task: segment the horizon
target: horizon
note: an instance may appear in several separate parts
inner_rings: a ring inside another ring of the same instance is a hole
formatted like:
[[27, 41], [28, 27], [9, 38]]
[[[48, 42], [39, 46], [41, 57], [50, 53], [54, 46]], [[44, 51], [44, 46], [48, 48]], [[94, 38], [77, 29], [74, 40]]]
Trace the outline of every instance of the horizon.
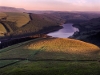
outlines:
[[27, 10], [31, 10], [44, 11], [95, 11], [93, 12], [98, 11], [100, 11], [100, 7], [99, 9], [100, 5], [99, 6], [100, 2], [99, 0], [62, 0], [64, 1], [58, 0], [20, 0], [22, 1], [14, 0], [0, 0], [0, 6], [11, 7], [19, 8], [23, 8]]

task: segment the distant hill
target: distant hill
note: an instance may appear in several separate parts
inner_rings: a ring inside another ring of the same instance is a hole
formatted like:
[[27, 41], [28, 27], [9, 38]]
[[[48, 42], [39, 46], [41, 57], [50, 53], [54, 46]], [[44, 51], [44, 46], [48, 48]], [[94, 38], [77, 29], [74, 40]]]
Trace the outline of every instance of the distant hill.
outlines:
[[0, 12], [25, 12], [26, 10], [22, 8], [9, 7], [4, 6], [0, 6]]
[[[5, 35], [10, 36], [14, 36], [18, 35], [16, 36], [22, 35], [19, 37], [24, 36], [25, 36], [29, 34], [31, 35], [32, 33], [32, 35], [37, 34], [46, 34], [52, 31], [58, 30], [58, 29], [62, 28], [61, 25], [63, 25], [65, 23], [78, 23], [85, 22], [93, 18], [96, 18], [100, 16], [100, 14], [93, 13], [89, 13], [73, 12], [68, 12], [52, 11], [43, 11], [43, 13], [39, 14], [38, 12], [38, 14], [23, 12], [21, 11], [24, 11], [25, 10], [21, 8], [5, 7], [0, 7], [3, 9], [7, 10], [7, 12], [1, 12], [0, 15], [0, 24], [1, 22], [3, 26], [4, 25], [7, 30], [7, 34]], [[8, 11], [11, 10], [12, 12]], [[13, 9], [15, 12], [12, 11]], [[19, 12], [20, 10], [21, 12]]]
[[[11, 12], [7, 12], [3, 13], [0, 13], [0, 23], [2, 23], [2, 25], [6, 26], [7, 32], [7, 36], [8, 34], [16, 36], [17, 35], [22, 35], [26, 36], [23, 34], [31, 34], [29, 33], [37, 34], [46, 33], [52, 31], [59, 29], [59, 27], [62, 27], [60, 26], [59, 26], [61, 22], [59, 18], [58, 20], [55, 16], [55, 19], [54, 17], [49, 15], [48, 13], [48, 15], [40, 14], [34, 14], [30, 13], [30, 14], [25, 13]], [[52, 30], [51, 29], [52, 27]]]

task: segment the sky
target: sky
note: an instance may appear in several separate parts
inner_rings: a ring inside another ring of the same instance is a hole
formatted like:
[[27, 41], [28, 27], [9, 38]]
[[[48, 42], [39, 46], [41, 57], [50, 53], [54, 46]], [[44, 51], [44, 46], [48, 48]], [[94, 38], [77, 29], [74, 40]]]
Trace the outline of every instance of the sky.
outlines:
[[28, 10], [49, 10], [64, 11], [100, 11], [100, 0], [0, 0], [0, 6], [6, 6], [20, 8], [24, 8]]

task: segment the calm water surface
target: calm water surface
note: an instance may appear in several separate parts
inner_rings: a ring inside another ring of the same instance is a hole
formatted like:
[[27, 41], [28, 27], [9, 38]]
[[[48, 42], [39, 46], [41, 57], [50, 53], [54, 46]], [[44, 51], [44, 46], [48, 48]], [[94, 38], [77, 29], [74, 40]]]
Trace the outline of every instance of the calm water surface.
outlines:
[[70, 23], [66, 23], [68, 24], [64, 24], [62, 29], [58, 30], [59, 31], [52, 32], [46, 35], [48, 35], [54, 37], [64, 38], [68, 38], [68, 37], [73, 35], [75, 33], [73, 32], [80, 31], [78, 29], [72, 26], [74, 24]]

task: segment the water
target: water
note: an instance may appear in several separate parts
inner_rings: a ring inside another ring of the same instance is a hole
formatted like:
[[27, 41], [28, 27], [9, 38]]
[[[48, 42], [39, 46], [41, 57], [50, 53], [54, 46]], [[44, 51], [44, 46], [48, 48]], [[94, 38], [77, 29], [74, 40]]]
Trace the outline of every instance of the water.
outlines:
[[68, 37], [73, 35], [75, 33], [73, 32], [80, 31], [78, 29], [72, 26], [74, 24], [70, 23], [66, 23], [68, 24], [64, 24], [62, 29], [58, 30], [59, 31], [52, 32], [46, 35], [48, 35], [54, 37], [64, 38], [68, 38]]

